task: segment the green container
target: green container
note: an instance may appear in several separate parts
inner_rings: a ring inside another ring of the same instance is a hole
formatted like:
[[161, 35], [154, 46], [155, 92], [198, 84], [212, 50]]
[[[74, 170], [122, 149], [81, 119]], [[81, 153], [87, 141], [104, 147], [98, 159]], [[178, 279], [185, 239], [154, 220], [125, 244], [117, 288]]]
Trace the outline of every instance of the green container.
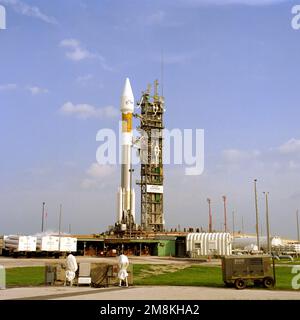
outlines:
[[158, 256], [175, 256], [175, 240], [160, 240], [158, 244]]

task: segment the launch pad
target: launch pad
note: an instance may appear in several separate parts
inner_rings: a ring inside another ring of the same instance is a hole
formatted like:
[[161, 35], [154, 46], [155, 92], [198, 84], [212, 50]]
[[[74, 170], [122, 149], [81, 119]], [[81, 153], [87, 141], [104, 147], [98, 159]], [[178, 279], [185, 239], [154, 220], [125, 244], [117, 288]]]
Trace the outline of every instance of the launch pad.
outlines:
[[[118, 192], [118, 210], [117, 221], [113, 229], [114, 234], [124, 237], [138, 237], [141, 232], [163, 232], [165, 223], [164, 219], [163, 204], [163, 183], [164, 179], [163, 170], [163, 132], [164, 126], [163, 122], [164, 108], [164, 97], [158, 94], [158, 81], [154, 81], [154, 92], [151, 96], [151, 84], [143, 93], [136, 107], [140, 109], [140, 113], [134, 113], [134, 98], [129, 80], [127, 77], [121, 99], [122, 125], [122, 144], [121, 185]], [[140, 180], [136, 182], [140, 186], [141, 194], [141, 224], [137, 225], [135, 217], [135, 192], [132, 186], [132, 147], [137, 148], [140, 159]], [[133, 139], [132, 130], [132, 116], [140, 120], [140, 125], [136, 128], [140, 136]]]

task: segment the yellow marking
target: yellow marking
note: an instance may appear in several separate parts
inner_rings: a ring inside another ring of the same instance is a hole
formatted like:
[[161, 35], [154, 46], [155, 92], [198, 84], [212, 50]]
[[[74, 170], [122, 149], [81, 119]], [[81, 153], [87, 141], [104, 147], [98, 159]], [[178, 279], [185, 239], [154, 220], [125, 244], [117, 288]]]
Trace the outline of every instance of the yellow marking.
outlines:
[[122, 113], [122, 132], [131, 132], [132, 130], [132, 113], [125, 113], [127, 114]]

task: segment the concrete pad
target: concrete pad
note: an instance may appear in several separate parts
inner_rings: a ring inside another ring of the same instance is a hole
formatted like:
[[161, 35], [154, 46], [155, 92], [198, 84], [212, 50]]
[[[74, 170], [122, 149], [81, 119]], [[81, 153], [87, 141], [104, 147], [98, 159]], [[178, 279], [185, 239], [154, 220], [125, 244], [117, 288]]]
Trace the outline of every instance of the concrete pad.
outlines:
[[[228, 288], [189, 287], [165, 286], [148, 286], [146, 287], [133, 287], [128, 289], [116, 290], [108, 292], [103, 291], [93, 294], [68, 297], [69, 300], [300, 300], [300, 293], [296, 291], [284, 291], [262, 290], [249, 289], [239, 290]], [[66, 299], [57, 297], [56, 299], [59, 300]]]
[[19, 299], [32, 300], [300, 300], [300, 295], [299, 291], [291, 291], [261, 290], [253, 289], [237, 290], [233, 288], [220, 288], [198, 287], [176, 286], [154, 286], [120, 287], [101, 288], [79, 287], [74, 286], [72, 287], [39, 287], [13, 288], [4, 290], [0, 290], [0, 300], [15, 300]]
[[49, 295], [54, 295], [58, 296], [62, 294], [75, 294], [79, 292], [85, 293], [84, 292], [92, 290], [94, 288], [86, 287], [69, 286], [63, 287], [65, 286], [55, 287], [50, 286], [48, 287], [33, 287], [11, 288], [3, 290], [0, 290], [0, 300], [20, 299], [27, 298], [29, 299], [33, 297], [39, 296], [41, 297]]

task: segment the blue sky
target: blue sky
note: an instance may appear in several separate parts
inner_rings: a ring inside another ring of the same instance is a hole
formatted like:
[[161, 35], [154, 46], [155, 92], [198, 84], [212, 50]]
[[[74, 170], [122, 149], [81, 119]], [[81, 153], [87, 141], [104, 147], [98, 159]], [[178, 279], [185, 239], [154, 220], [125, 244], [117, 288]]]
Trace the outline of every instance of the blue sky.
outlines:
[[0, 30], [0, 145], [1, 149], [0, 184], [0, 234], [40, 232], [42, 201], [46, 202], [48, 215], [47, 228], [57, 230], [59, 205], [63, 203], [63, 224], [66, 231], [71, 223], [73, 232], [82, 233], [102, 232], [116, 220], [116, 193], [119, 182], [119, 168], [115, 166], [100, 168], [94, 165], [97, 147], [96, 134], [100, 128], [117, 129], [119, 117], [118, 111], [121, 91], [126, 77], [130, 78], [136, 100], [148, 83], [161, 76], [161, 52], [164, 56], [164, 92], [166, 103], [165, 123], [167, 128], [200, 128], [205, 130], [205, 170], [202, 176], [188, 177], [181, 166], [166, 167], [165, 205], [167, 227], [207, 226], [207, 196], [212, 199], [215, 228], [220, 228], [223, 217], [221, 195], [226, 194], [228, 198], [228, 211], [236, 210], [236, 229], [240, 229], [240, 222], [243, 215], [246, 232], [254, 232], [255, 218], [253, 191], [253, 179], [258, 178], [260, 213], [264, 234], [264, 202], [262, 191], [270, 191], [271, 228], [273, 235], [296, 237], [295, 212], [300, 205], [299, 174], [300, 167], [299, 96], [299, 64], [300, 32], [291, 27], [292, 14], [291, 10], [296, 1], [207, 0], [139, 1], [74, 0], [52, 1], [0, 0], [7, 13], [7, 30]]

